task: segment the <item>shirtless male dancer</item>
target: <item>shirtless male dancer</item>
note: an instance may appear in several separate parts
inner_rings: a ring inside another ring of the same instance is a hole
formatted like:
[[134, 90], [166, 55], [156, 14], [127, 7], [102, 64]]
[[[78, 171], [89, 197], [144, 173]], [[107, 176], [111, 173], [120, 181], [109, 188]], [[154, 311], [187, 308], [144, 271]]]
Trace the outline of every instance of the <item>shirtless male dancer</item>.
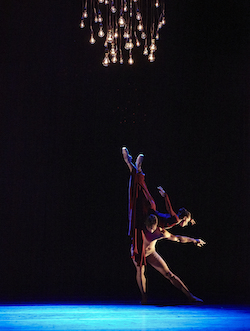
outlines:
[[[191, 293], [183, 282], [174, 274], [170, 270], [163, 258], [157, 253], [155, 248], [158, 240], [165, 239], [172, 241], [183, 243], [192, 243], [201, 248], [205, 243], [203, 240], [177, 235], [173, 235], [164, 228], [159, 226], [158, 221], [158, 217], [154, 214], [151, 213], [145, 217], [145, 213], [141, 215], [137, 213], [136, 216], [137, 220], [134, 223], [134, 231], [131, 231], [131, 219], [130, 222], [130, 235], [132, 239], [131, 254], [136, 270], [136, 280], [142, 296], [142, 305], [147, 303], [145, 268], [145, 265], [148, 263], [158, 271], [176, 287], [184, 293], [191, 302], [202, 302], [202, 300], [196, 297]], [[122, 152], [124, 159], [128, 166], [132, 175], [132, 171], [136, 171], [136, 173], [142, 173], [141, 166], [143, 158], [142, 154], [139, 155], [136, 161], [136, 168], [132, 162], [132, 158], [129, 154], [127, 149], [123, 147]], [[178, 221], [175, 223], [185, 227], [191, 220], [191, 214]], [[148, 191], [144, 192], [144, 196], [139, 198], [146, 201], [150, 200], [150, 205], [154, 207], [154, 201], [152, 202], [152, 197]], [[138, 244], [134, 237], [138, 236], [137, 232], [141, 234], [141, 250], [137, 248]], [[160, 193], [163, 197], [167, 196], [162, 187], [158, 187]], [[142, 187], [144, 184], [144, 190], [147, 190], [145, 183], [143, 181]], [[132, 206], [136, 206], [135, 202]]]

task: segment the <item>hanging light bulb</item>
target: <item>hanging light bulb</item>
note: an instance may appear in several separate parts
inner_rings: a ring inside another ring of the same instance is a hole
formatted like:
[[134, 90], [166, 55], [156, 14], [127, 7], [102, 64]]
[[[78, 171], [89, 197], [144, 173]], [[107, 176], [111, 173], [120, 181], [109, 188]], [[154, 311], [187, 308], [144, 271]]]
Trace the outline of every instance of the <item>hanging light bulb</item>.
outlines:
[[146, 55], [144, 56], [148, 55], [148, 49], [146, 45], [144, 47], [143, 55]]
[[80, 28], [84, 28], [85, 26], [84, 21], [85, 20], [81, 19], [80, 26]]
[[[149, 7], [144, 1], [134, 0], [86, 0], [82, 0], [83, 4], [82, 16], [79, 25], [82, 30], [87, 24], [86, 19], [89, 19], [90, 33], [90, 38], [89, 42], [92, 44], [96, 43], [95, 34], [101, 38], [105, 37], [103, 41], [106, 49], [105, 56], [102, 62], [106, 67], [111, 61], [115, 64], [118, 60], [122, 64], [124, 60], [120, 50], [124, 48], [130, 52], [128, 61], [131, 65], [134, 61], [132, 55], [132, 48], [139, 47], [143, 43], [142, 53], [147, 56], [150, 62], [155, 61], [156, 43], [159, 39], [159, 34], [160, 30], [166, 22], [165, 17], [165, 0], [151, 0]], [[93, 22], [99, 23], [98, 29]], [[119, 55], [118, 54], [118, 44], [119, 46]]]
[[115, 56], [116, 54], [114, 42], [111, 47], [110, 54], [111, 56]]
[[140, 21], [137, 27], [138, 31], [143, 31], [143, 25], [141, 21]]
[[98, 22], [101, 23], [103, 22], [103, 19], [100, 13], [98, 15]]
[[104, 34], [103, 28], [104, 27], [100, 26], [100, 29], [98, 33], [98, 36], [102, 38], [103, 36], [104, 38], [105, 32]]
[[116, 55], [114, 55], [111, 60], [113, 64], [114, 62], [114, 64], [117, 63], [117, 59]]
[[155, 52], [157, 49], [156, 45], [155, 44], [155, 39], [152, 39], [151, 41], [150, 50], [151, 52]]
[[111, 7], [111, 11], [113, 14], [116, 13], [117, 10], [113, 3], [112, 3]]
[[94, 36], [92, 32], [91, 35], [89, 42], [92, 44], [93, 44], [97, 41], [94, 39]]
[[159, 22], [158, 26], [158, 30], [162, 28], [163, 25], [162, 22], [163, 21]]
[[132, 39], [130, 39], [129, 42], [129, 49], [133, 49], [134, 45], [132, 41]]
[[148, 57], [148, 59], [150, 62], [154, 62], [155, 60], [155, 58], [154, 53], [151, 52]]
[[127, 50], [132, 50], [134, 46], [133, 41], [132, 43], [132, 39], [128, 39], [130, 40], [127, 42], [126, 41], [125, 48]]
[[123, 39], [128, 39], [130, 35], [128, 31], [124, 31], [123, 37], [125, 38]]
[[83, 12], [83, 16], [82, 14], [83, 18], [88, 18], [88, 15], [86, 7]]
[[112, 43], [113, 41], [113, 37], [112, 32], [113, 31], [109, 30], [107, 36], [107, 41], [108, 43]]
[[130, 53], [128, 61], [128, 62], [131, 66], [134, 62], [134, 61], [132, 57], [132, 53]]
[[139, 11], [138, 9], [137, 11], [136, 18], [139, 22], [140, 21], [142, 17], [140, 12]]
[[102, 62], [103, 66], [107, 67], [110, 63], [109, 54], [109, 53], [107, 50], [105, 53], [105, 56]]
[[116, 28], [114, 35], [114, 37], [116, 40], [119, 36], [118, 32], [118, 28]]
[[118, 21], [120, 27], [124, 27], [126, 22], [123, 16], [120, 16], [119, 20]]

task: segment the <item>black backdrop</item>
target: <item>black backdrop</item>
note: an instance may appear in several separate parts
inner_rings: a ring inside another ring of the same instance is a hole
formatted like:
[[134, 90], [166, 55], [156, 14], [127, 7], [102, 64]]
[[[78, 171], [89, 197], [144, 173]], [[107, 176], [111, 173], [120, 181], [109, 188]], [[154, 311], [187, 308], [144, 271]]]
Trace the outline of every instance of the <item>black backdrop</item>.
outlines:
[[[104, 48], [99, 40], [94, 47], [88, 43], [89, 31], [79, 29], [81, 2], [68, 0], [42, 1], [7, 1], [1, 8], [3, 27], [1, 102], [1, 248], [0, 301], [111, 300], [128, 300], [140, 297], [134, 279], [134, 269], [129, 256], [129, 240], [127, 236], [127, 204], [128, 170], [121, 156], [121, 147], [125, 145], [135, 157], [140, 151], [145, 154], [144, 167], [148, 186], [157, 203], [159, 211], [165, 208], [156, 188], [160, 183], [168, 192], [175, 210], [183, 206], [192, 211], [197, 223], [195, 227], [174, 230], [180, 233], [205, 239], [209, 244], [201, 249], [188, 245], [161, 242], [158, 248], [174, 272], [179, 275], [195, 294], [209, 301], [219, 300], [244, 302], [248, 300], [250, 275], [249, 270], [249, 105], [249, 1], [178, 1], [166, 0], [167, 23], [161, 33], [155, 63], [150, 64], [138, 51], [133, 66], [119, 64], [104, 68], [101, 64]], [[181, 295], [150, 268], [148, 269], [150, 298], [182, 299]]]

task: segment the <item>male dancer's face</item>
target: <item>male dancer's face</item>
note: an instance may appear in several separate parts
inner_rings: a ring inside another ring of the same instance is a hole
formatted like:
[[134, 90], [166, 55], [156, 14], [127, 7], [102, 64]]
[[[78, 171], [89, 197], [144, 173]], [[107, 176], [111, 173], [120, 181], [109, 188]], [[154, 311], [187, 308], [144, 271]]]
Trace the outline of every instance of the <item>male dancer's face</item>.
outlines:
[[146, 228], [150, 233], [154, 233], [156, 230], [158, 226], [158, 222], [149, 226], [146, 226]]

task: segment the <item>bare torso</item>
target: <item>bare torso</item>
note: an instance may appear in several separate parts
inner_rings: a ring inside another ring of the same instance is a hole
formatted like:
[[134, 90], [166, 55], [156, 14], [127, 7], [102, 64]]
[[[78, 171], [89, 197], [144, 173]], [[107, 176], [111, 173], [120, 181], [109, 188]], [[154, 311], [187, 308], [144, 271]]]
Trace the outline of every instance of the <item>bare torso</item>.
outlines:
[[164, 237], [163, 232], [162, 234], [162, 229], [158, 227], [153, 233], [152, 233], [145, 229], [144, 232], [145, 236], [143, 244], [144, 245], [145, 253], [146, 257], [155, 252], [155, 248], [156, 244], [159, 239], [163, 239]]

